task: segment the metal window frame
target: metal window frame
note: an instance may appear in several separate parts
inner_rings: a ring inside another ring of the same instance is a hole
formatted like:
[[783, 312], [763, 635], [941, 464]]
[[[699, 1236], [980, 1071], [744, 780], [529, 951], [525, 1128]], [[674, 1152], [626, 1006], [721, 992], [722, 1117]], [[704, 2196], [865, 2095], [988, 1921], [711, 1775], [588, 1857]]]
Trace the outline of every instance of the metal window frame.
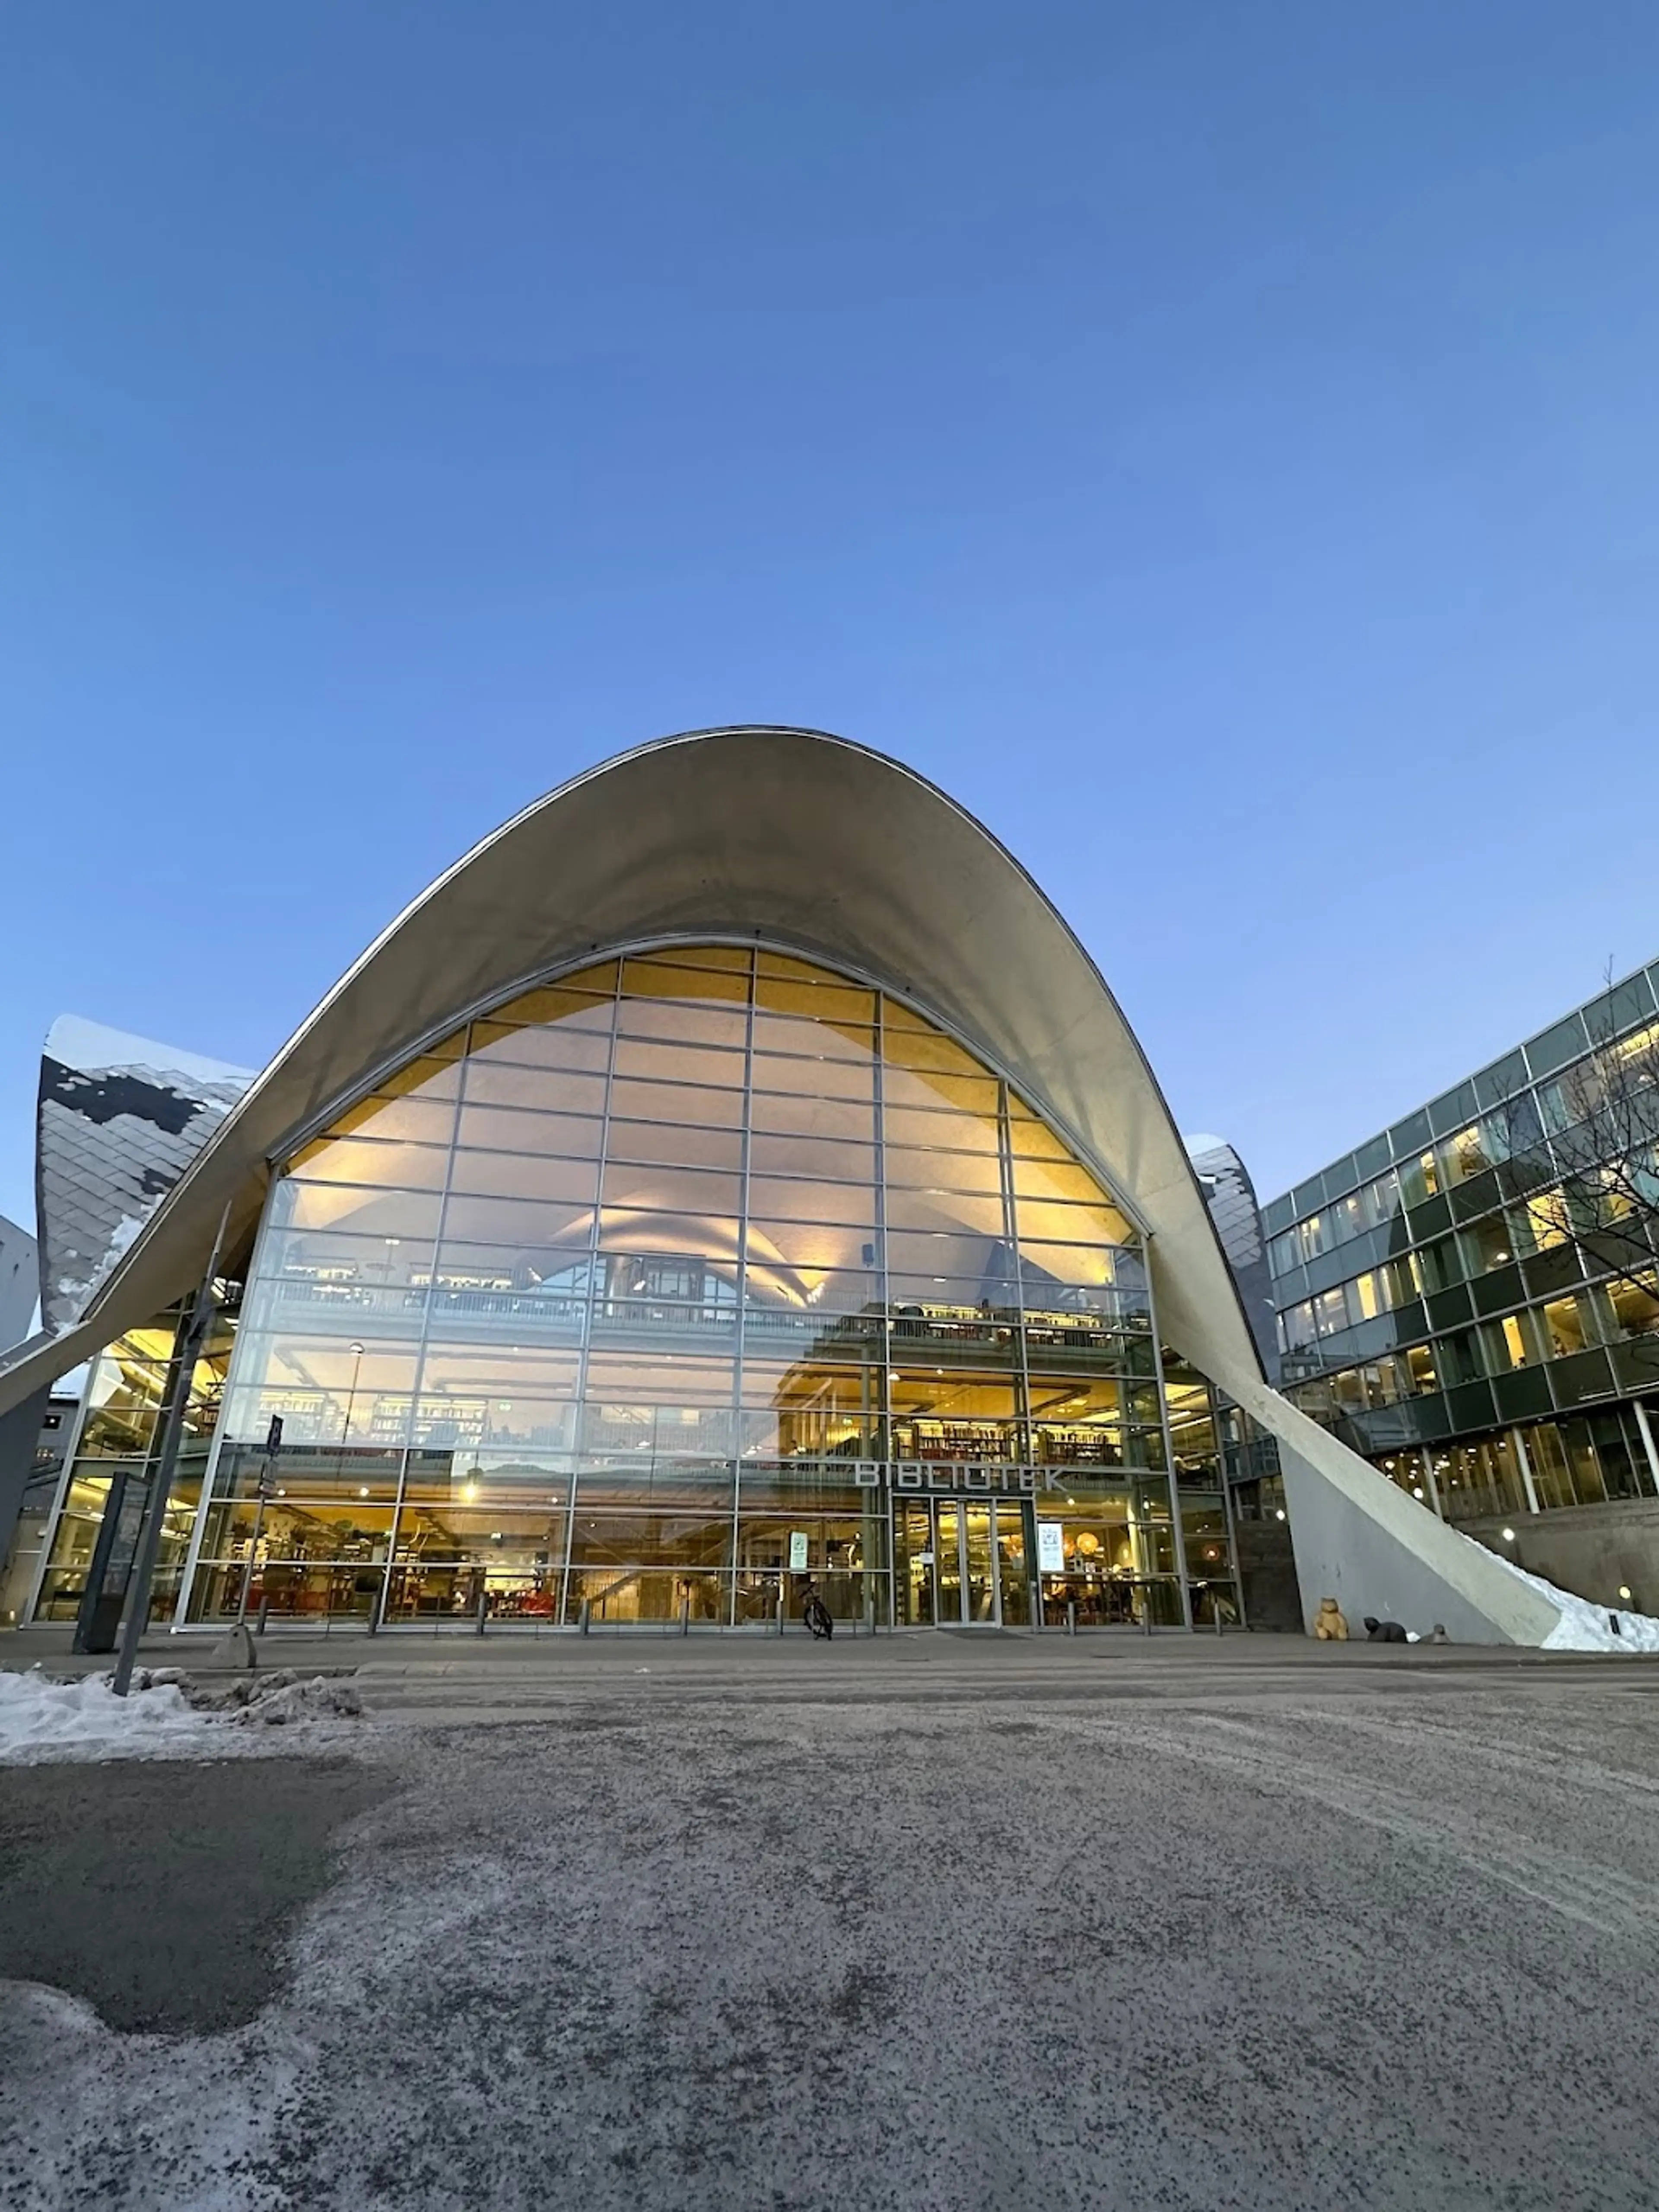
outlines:
[[[255, 1239], [248, 1279], [257, 1279], [259, 1261], [273, 1233], [271, 1200], [289, 1162], [389, 1077], [462, 1032], [454, 1121], [447, 1146], [434, 1241], [434, 1252], [441, 1251], [453, 1195], [461, 1113], [466, 1103], [472, 1062], [472, 1028], [530, 989], [548, 988], [599, 962], [614, 962], [597, 1171], [609, 1158], [624, 962], [665, 951], [690, 951], [704, 946], [745, 953], [747, 966], [717, 971], [743, 976], [747, 986], [741, 1091], [741, 1218], [747, 1224], [752, 1177], [758, 957], [764, 951], [817, 967], [833, 980], [872, 992], [874, 1004], [872, 1105], [877, 1259], [873, 1272], [883, 1322], [872, 1416], [884, 1457], [892, 1448], [889, 1375], [894, 1359], [886, 1234], [889, 1210], [884, 1049], [890, 1000], [963, 1051], [997, 1083], [997, 1156], [1003, 1237], [1016, 1267], [1021, 1315], [1016, 1325], [1017, 1358], [1012, 1370], [1018, 1432], [1030, 1445], [1031, 1403], [1029, 1344], [1024, 1318], [1024, 1267], [1015, 1203], [1011, 1099], [1016, 1097], [1097, 1182], [1125, 1218], [1145, 1264], [1152, 1237], [1143, 1212], [1060, 1117], [1029, 1103], [1022, 1086], [990, 1051], [903, 989], [877, 976], [760, 931], [746, 936], [700, 931], [630, 938], [611, 945], [589, 947], [579, 958], [535, 970], [430, 1028], [291, 1133], [278, 1151], [266, 1157], [271, 1174]], [[726, 1626], [737, 1626], [737, 1563], [744, 1502], [741, 1433], [748, 1333], [744, 1325], [748, 1272], [748, 1241], [744, 1237], [738, 1253], [735, 1352], [732, 1403], [735, 1452], [731, 1462], [731, 1554], [726, 1570]], [[414, 1425], [433, 1331], [433, 1305], [428, 1299], [415, 1349], [415, 1378], [398, 1462], [398, 1486], [370, 1628], [383, 1626], [404, 1515]], [[194, 1589], [209, 1509], [227, 1439], [224, 1424], [235, 1377], [235, 1350], [213, 1440], [180, 1590], [174, 1629], [183, 1628]], [[1145, 1265], [1160, 1419], [1184, 1626], [1192, 1622], [1151, 1265]], [[592, 1349], [593, 1303], [602, 1257], [600, 1208], [596, 1200], [585, 1254], [591, 1270], [578, 1349], [576, 1404], [585, 1406]], [[564, 1555], [559, 1571], [558, 1627], [568, 1626], [574, 1522], [579, 1505], [580, 1467], [572, 1469], [566, 1509]], [[896, 1529], [890, 1492], [884, 1515], [886, 1556], [884, 1565], [862, 1571], [884, 1593], [888, 1623], [896, 1622]], [[1030, 1570], [1034, 1630], [1042, 1626], [1040, 1577]], [[867, 1358], [858, 1364], [867, 1376], [874, 1363]], [[787, 1054], [809, 1065], [816, 1056]], [[1000, 1563], [996, 1613], [1000, 1620]], [[998, 1523], [990, 1523], [994, 1553]]]

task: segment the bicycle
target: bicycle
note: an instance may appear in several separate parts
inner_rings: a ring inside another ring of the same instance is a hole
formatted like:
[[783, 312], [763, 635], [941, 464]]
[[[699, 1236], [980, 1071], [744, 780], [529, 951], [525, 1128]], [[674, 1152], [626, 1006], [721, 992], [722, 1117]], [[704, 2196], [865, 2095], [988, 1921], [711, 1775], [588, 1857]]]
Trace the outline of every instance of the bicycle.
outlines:
[[834, 1622], [822, 1598], [815, 1589], [809, 1589], [803, 1600], [801, 1611], [803, 1622], [816, 1640], [828, 1640], [833, 1637]]

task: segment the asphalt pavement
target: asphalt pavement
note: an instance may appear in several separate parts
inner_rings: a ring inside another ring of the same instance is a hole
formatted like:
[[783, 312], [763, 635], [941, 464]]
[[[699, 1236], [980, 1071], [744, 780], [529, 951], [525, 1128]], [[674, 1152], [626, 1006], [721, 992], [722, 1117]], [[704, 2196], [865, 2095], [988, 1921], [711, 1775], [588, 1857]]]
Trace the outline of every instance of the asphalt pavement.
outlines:
[[1097, 1645], [942, 1638], [757, 1649], [725, 1641], [361, 1653], [369, 1719], [219, 1759], [0, 1771], [0, 2165], [8, 2212], [512, 2208], [1468, 2208], [1587, 2212], [1659, 2206], [1651, 1994], [1659, 1965], [1659, 1666], [1434, 1653], [1322, 1658], [1293, 1640]]

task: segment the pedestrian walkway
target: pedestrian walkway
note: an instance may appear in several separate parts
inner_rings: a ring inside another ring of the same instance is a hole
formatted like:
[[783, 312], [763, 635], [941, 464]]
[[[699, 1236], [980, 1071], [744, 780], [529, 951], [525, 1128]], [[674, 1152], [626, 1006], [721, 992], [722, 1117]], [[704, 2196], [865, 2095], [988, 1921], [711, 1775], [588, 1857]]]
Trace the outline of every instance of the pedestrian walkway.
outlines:
[[[271, 1632], [256, 1644], [259, 1664], [309, 1674], [351, 1671], [371, 1711], [420, 1720], [514, 1720], [596, 1700], [876, 1703], [973, 1699], [1005, 1702], [1137, 1698], [1180, 1702], [1284, 1696], [1322, 1698], [1381, 1690], [1437, 1693], [1514, 1680], [1518, 1672], [1538, 1682], [1568, 1679], [1581, 1687], [1587, 1672], [1620, 1686], [1659, 1688], [1659, 1668], [1641, 1661], [1498, 1647], [1322, 1644], [1303, 1637], [1239, 1634], [1219, 1638], [908, 1632], [818, 1643], [794, 1628], [784, 1635], [683, 1637], [645, 1632], [553, 1637], [385, 1632], [371, 1638]], [[22, 1630], [0, 1638], [0, 1668], [40, 1667], [64, 1677], [107, 1668], [110, 1659], [72, 1655], [68, 1627]], [[161, 1633], [143, 1639], [141, 1664], [214, 1671], [214, 1639]]]

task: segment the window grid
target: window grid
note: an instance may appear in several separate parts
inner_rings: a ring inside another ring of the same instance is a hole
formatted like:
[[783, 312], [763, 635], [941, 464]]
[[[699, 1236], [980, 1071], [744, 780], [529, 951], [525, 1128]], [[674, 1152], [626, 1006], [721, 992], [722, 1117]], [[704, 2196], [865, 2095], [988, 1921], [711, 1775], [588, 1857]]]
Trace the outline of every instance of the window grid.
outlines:
[[[893, 1291], [887, 1265], [892, 1201], [888, 1175], [886, 1116], [889, 1073], [896, 1069], [904, 1079], [905, 1099], [902, 1109], [907, 1153], [914, 1154], [917, 1133], [935, 1127], [941, 1137], [954, 1134], [963, 1139], [956, 1148], [940, 1145], [936, 1149], [941, 1164], [939, 1188], [908, 1182], [904, 1185], [907, 1219], [925, 1218], [925, 1209], [911, 1210], [921, 1197], [936, 1196], [943, 1200], [941, 1218], [950, 1218], [954, 1201], [959, 1216], [964, 1205], [977, 1205], [993, 1194], [963, 1172], [957, 1180], [970, 1186], [966, 1190], [951, 1190], [949, 1159], [982, 1161], [988, 1167], [988, 1152], [983, 1145], [969, 1141], [969, 1131], [987, 1119], [975, 1086], [983, 1084], [987, 1103], [994, 1097], [996, 1157], [996, 1236], [990, 1238], [985, 1223], [964, 1232], [969, 1242], [991, 1244], [991, 1257], [985, 1261], [988, 1269], [1000, 1253], [1007, 1302], [995, 1330], [985, 1330], [994, 1352], [1000, 1334], [1006, 1340], [1006, 1358], [990, 1372], [1006, 1375], [1012, 1407], [1010, 1432], [1015, 1455], [1035, 1455], [1038, 1444], [1036, 1416], [1032, 1412], [1031, 1362], [1035, 1339], [1027, 1323], [1027, 1315], [1057, 1310], [1074, 1291], [1057, 1275], [1043, 1309], [1034, 1301], [1019, 1231], [1021, 1200], [1016, 1196], [1017, 1165], [1022, 1172], [1040, 1174], [1045, 1155], [1068, 1166], [1074, 1158], [1018, 1102], [1019, 1128], [1015, 1130], [1015, 1096], [1003, 1079], [985, 1069], [943, 1033], [924, 1027], [920, 1018], [902, 1006], [893, 1009], [901, 1017], [898, 1032], [905, 1041], [895, 1055], [887, 1044], [887, 1020], [890, 1004], [885, 994], [875, 992], [871, 1001], [875, 1014], [870, 1027], [870, 1142], [866, 1144], [873, 1170], [872, 1181], [812, 1173], [811, 1161], [804, 1170], [790, 1170], [787, 1179], [809, 1191], [818, 1187], [828, 1192], [864, 1188], [870, 1193], [873, 1211], [873, 1249], [860, 1271], [870, 1285], [866, 1304], [875, 1311], [847, 1317], [855, 1323], [860, 1317], [871, 1325], [863, 1330], [849, 1333], [844, 1346], [836, 1345], [830, 1357], [846, 1352], [845, 1371], [850, 1375], [862, 1370], [870, 1382], [867, 1411], [860, 1414], [860, 1450], [884, 1460], [894, 1449], [888, 1377], [895, 1359], [904, 1363], [893, 1341]], [[459, 1067], [452, 1060], [428, 1064], [455, 1069], [453, 1076], [445, 1074], [446, 1087], [453, 1085], [452, 1119], [425, 1288], [412, 1280], [408, 1290], [398, 1290], [388, 1266], [381, 1304], [389, 1310], [399, 1297], [418, 1305], [418, 1331], [414, 1340], [413, 1380], [403, 1418], [402, 1438], [393, 1446], [397, 1455], [395, 1498], [383, 1547], [370, 1560], [382, 1568], [377, 1611], [385, 1605], [394, 1571], [404, 1554], [403, 1528], [408, 1516], [412, 1526], [423, 1511], [431, 1519], [426, 1498], [416, 1499], [410, 1492], [411, 1466], [434, 1456], [426, 1430], [419, 1425], [428, 1397], [434, 1346], [441, 1340], [448, 1346], [461, 1340], [458, 1334], [464, 1316], [451, 1310], [458, 1297], [480, 1305], [496, 1296], [488, 1290], [450, 1293], [446, 1282], [450, 1256], [470, 1248], [452, 1239], [451, 1230], [459, 1225], [458, 1182], [469, 1182], [465, 1163], [499, 1152], [500, 1158], [515, 1157], [507, 1147], [477, 1146], [459, 1142], [469, 1109], [533, 1116], [538, 1110], [550, 1116], [566, 1109], [558, 1092], [541, 1109], [534, 1102], [533, 1084], [523, 1085], [523, 1097], [511, 1102], [495, 1078], [500, 1068], [519, 1065], [509, 1054], [516, 1027], [510, 1004], [456, 1033]], [[567, 1490], [558, 1583], [557, 1619], [568, 1619], [573, 1606], [573, 1576], [578, 1571], [577, 1515], [609, 1512], [620, 1517], [658, 1510], [656, 1468], [672, 1463], [667, 1486], [683, 1489], [691, 1478], [684, 1470], [692, 1463], [680, 1457], [664, 1462], [661, 1446], [663, 1423], [660, 1415], [653, 1413], [649, 1430], [658, 1443], [651, 1477], [630, 1504], [614, 1484], [610, 1492], [586, 1505], [580, 1500], [582, 1478], [574, 1472], [592, 1461], [589, 1414], [595, 1405], [591, 1396], [597, 1341], [603, 1340], [600, 1315], [608, 1316], [616, 1302], [611, 1285], [617, 1279], [616, 1262], [621, 1255], [606, 1243], [605, 1223], [613, 1212], [623, 1211], [605, 1205], [599, 1172], [611, 1163], [616, 1087], [624, 1079], [619, 1072], [620, 1046], [629, 1041], [622, 1008], [628, 998], [626, 965], [615, 964], [610, 999], [593, 994], [584, 1003], [589, 1012], [609, 1003], [612, 1012], [602, 1055], [593, 1049], [600, 1042], [597, 1028], [584, 1028], [577, 1033], [591, 1041], [579, 1054], [583, 1069], [604, 1086], [599, 1115], [599, 1156], [595, 1164], [590, 1154], [574, 1158], [574, 1165], [595, 1169], [596, 1185], [585, 1239], [556, 1246], [544, 1240], [544, 1248], [559, 1262], [542, 1280], [567, 1279], [572, 1285], [561, 1310], [569, 1313], [569, 1332], [577, 1364], [574, 1409], [564, 1432], [567, 1448], [576, 1455], [568, 1461], [572, 1474], [562, 1478]], [[1121, 1268], [1099, 1267], [1097, 1242], [1079, 1242], [1079, 1267], [1087, 1261], [1094, 1272], [1081, 1274], [1082, 1284], [1101, 1279], [1097, 1310], [1079, 1309], [1089, 1317], [1095, 1336], [1115, 1350], [1111, 1370], [1119, 1380], [1115, 1431], [1119, 1453], [1112, 1479], [1141, 1487], [1162, 1478], [1140, 1463], [1134, 1446], [1136, 1416], [1155, 1414], [1163, 1468], [1166, 1472], [1171, 1462], [1167, 1419], [1158, 1372], [1156, 1349], [1152, 1352], [1149, 1380], [1155, 1401], [1144, 1408], [1133, 1399], [1127, 1332], [1150, 1327], [1150, 1310], [1138, 1322], [1125, 1301], [1150, 1308], [1142, 1268], [1131, 1271], [1138, 1286], [1127, 1293], [1121, 1289]], [[752, 1443], [745, 1446], [746, 1369], [758, 1357], [766, 1331], [762, 1315], [772, 1312], [759, 1303], [755, 1240], [746, 1233], [738, 1236], [728, 1261], [732, 1270], [730, 1536], [726, 1566], [711, 1570], [729, 1577], [724, 1618], [734, 1625], [738, 1619], [741, 1550], [746, 1519], [744, 1462], [757, 1449]], [[858, 1066], [838, 1053], [819, 1058], [807, 1054], [769, 1056], [757, 1052], [757, 1021], [761, 973], [752, 948], [742, 954], [743, 963], [715, 971], [743, 988], [744, 1039], [741, 1050], [731, 1049], [730, 1058], [741, 1069], [741, 1085], [728, 1086], [741, 1097], [741, 1126], [732, 1132], [740, 1145], [738, 1223], [749, 1223], [756, 1189], [757, 1097], [769, 1096], [783, 1099], [805, 1093], [763, 1093], [760, 1086], [775, 1070], [772, 1059], [795, 1069], [821, 1068], [826, 1073], [826, 1113], [833, 1123], [840, 1069]], [[350, 1454], [377, 1448], [379, 1410], [355, 1415], [349, 1400], [337, 1452], [341, 1466]], [[380, 1145], [387, 1153], [407, 1152], [418, 1139], [359, 1138], [352, 1132], [362, 1123], [343, 1115], [339, 1139], [331, 1139], [326, 1132], [309, 1146], [296, 1179], [304, 1182], [306, 1165], [319, 1156], [319, 1144]], [[651, 1096], [641, 1085], [659, 1089], [665, 1107], [684, 1096], [686, 1086], [665, 1076], [628, 1075], [630, 1120], [637, 1124], [640, 1097]], [[1083, 1213], [1092, 1212], [1099, 1218], [1102, 1202], [1116, 1212], [1116, 1195], [1103, 1184], [1100, 1199], [1091, 1202], [1075, 1194], [1075, 1179], [1054, 1199], [1036, 1199], [1023, 1202], [1043, 1207], [1052, 1219], [1054, 1208], [1071, 1201]], [[762, 1493], [776, 1491], [776, 1480], [759, 1484], [755, 1510], [775, 1520], [786, 1513], [809, 1519], [817, 1507], [805, 1497], [786, 1507], [778, 1504], [775, 1494], [762, 1504]], [[561, 1079], [553, 1048], [526, 1048], [522, 1073], [531, 1079], [539, 1074], [556, 1085]], [[277, 1247], [277, 1216], [275, 1207], [268, 1208], [250, 1281], [259, 1276], [263, 1257]], [[233, 1492], [221, 1490], [217, 1478], [224, 1450], [232, 1440], [223, 1427], [214, 1445], [214, 1477], [206, 1492], [215, 1506], [223, 1504]], [[693, 1065], [702, 1069], [715, 1048], [693, 1036], [665, 1050], [685, 1052]], [[190, 1570], [192, 1578], [204, 1565], [201, 1547], [210, 1516], [205, 1510], [196, 1518]], [[966, 1283], [945, 1283], [941, 1312], [969, 1304], [963, 1296]], [[366, 1300], [362, 1310], [364, 1333], [371, 1332], [375, 1293], [371, 1287], [352, 1293]], [[478, 1272], [488, 1273], [483, 1255], [493, 1249], [509, 1249], [512, 1239], [472, 1247]], [[706, 1279], [718, 1280], [722, 1264], [717, 1254], [702, 1254]], [[773, 1022], [802, 1021], [813, 1018], [804, 1011], [799, 1013], [763, 1008]], [[332, 1184], [326, 1177], [317, 1187], [349, 1195], [353, 1188], [378, 1192], [382, 1186]], [[1068, 1462], [1056, 1462], [1060, 1470], [1074, 1486], [1086, 1483], [1088, 1476]], [[693, 1115], [665, 1123], [668, 1127], [694, 1131], [708, 1127]], [[782, 1404], [764, 1417], [775, 1429], [781, 1422], [797, 1419]], [[693, 1012], [698, 1002], [681, 994], [658, 1002]], [[461, 1446], [478, 1457], [488, 1456], [488, 1410], [483, 1443]], [[280, 1305], [267, 1300], [269, 1323], [273, 1328], [284, 1324]], [[391, 1091], [395, 1078], [383, 1078], [375, 1095], [405, 1097], [406, 1091]], [[736, 1012], [739, 1005], [734, 994], [716, 1002], [721, 1010]], [[782, 1132], [771, 1141], [781, 1157], [790, 1140]], [[319, 1240], [331, 1234], [349, 1234], [325, 1227], [306, 1232]], [[488, 1057], [470, 1048], [475, 1038], [489, 1043]], [[1126, 1249], [1133, 1249], [1139, 1241], [1125, 1222]], [[769, 1447], [775, 1458], [785, 1442], [781, 1429]], [[965, 1085], [970, 1103], [952, 1103], [952, 1087], [959, 1098]], [[252, 1439], [239, 1435], [234, 1441], [245, 1455]], [[827, 1446], [819, 1448], [817, 1457], [826, 1464], [834, 1454]], [[913, 1094], [931, 1087], [935, 1095], [924, 1103]], [[1045, 1352], [1045, 1382], [1056, 1355]], [[859, 1571], [889, 1573], [889, 1569], [864, 1565]], [[934, 1077], [929, 1075], [925, 1064], [931, 1056], [937, 1063]], [[408, 1349], [408, 1339], [394, 1340], [400, 1355]], [[830, 1278], [820, 1270], [817, 1287], [823, 1289]], [[839, 1031], [848, 1026], [840, 1017], [830, 1015]], [[931, 1036], [940, 1048], [934, 1054], [925, 1048]], [[660, 1160], [641, 1159], [645, 1168], [662, 1165]], [[366, 1471], [362, 1463], [354, 1460], [351, 1474]], [[364, 1497], [372, 1486], [355, 1486]], [[650, 1146], [641, 1142], [640, 1151], [648, 1156]], [[990, 1273], [981, 1274], [981, 1285], [989, 1285]], [[702, 1079], [695, 1074], [690, 1079], [693, 1090]], [[626, 1146], [615, 1157], [625, 1160]], [[719, 1458], [708, 1462], [712, 1474]], [[634, 997], [632, 1004], [653, 1003]], [[545, 1351], [547, 1337], [537, 1339]], [[831, 1128], [825, 1141], [836, 1142]], [[516, 1204], [512, 1199], [489, 1203]], [[981, 1298], [981, 1311], [991, 1310]], [[1045, 1252], [1063, 1248], [1043, 1245]], [[867, 1562], [872, 1558], [867, 1548], [862, 1556]], [[1109, 1281], [1121, 1286], [1108, 1291]]]
[[[1570, 1433], [1587, 1465], [1595, 1462], [1593, 1419], [1623, 1421], [1617, 1456], [1623, 1495], [1659, 1492], [1652, 1409], [1640, 1409], [1637, 1359], [1659, 1334], [1659, 1250], [1647, 1269], [1636, 1252], [1603, 1267], [1555, 1222], [1584, 1163], [1571, 1152], [1573, 1079], [1604, 1049], [1628, 1049], [1655, 1030], [1652, 983], [1638, 975], [1410, 1117], [1265, 1210], [1286, 1395], [1389, 1472], [1399, 1460], [1400, 1407], [1415, 1401], [1425, 1452], [1485, 1452], [1501, 1444], [1520, 1468], [1529, 1437], [1556, 1455]], [[1502, 1484], [1448, 1480], [1422, 1486], [1425, 1500], [1449, 1518], [1470, 1496], [1502, 1497]], [[1572, 1483], [1520, 1482], [1506, 1512], [1574, 1501]], [[1395, 1208], [1355, 1228], [1346, 1207], [1395, 1183]], [[1467, 1215], [1458, 1194], [1486, 1178], [1489, 1201]], [[1619, 1008], [1604, 1044], [1589, 1016], [1602, 1005]], [[1333, 1282], [1335, 1255], [1352, 1242], [1356, 1255]], [[1393, 1152], [1394, 1166], [1376, 1173], [1377, 1148]], [[1579, 1413], [1587, 1400], [1606, 1401], [1603, 1413]], [[1632, 1273], [1652, 1285], [1650, 1297], [1628, 1282]], [[1376, 1249], [1381, 1231], [1392, 1227], [1386, 1256]], [[1323, 1326], [1340, 1305], [1340, 1326]], [[1404, 1328], [1389, 1326], [1403, 1308]]]

